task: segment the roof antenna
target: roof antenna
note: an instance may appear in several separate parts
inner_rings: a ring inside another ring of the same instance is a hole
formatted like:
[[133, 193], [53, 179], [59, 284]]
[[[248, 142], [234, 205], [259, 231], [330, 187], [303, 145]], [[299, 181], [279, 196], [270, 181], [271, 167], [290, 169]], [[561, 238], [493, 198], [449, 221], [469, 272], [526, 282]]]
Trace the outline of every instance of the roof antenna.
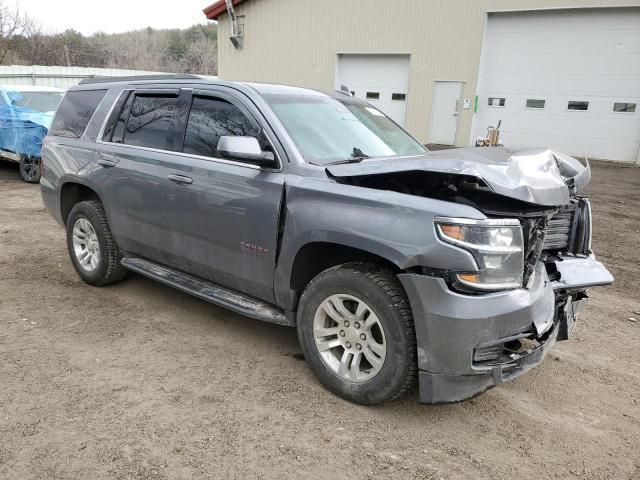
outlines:
[[230, 17], [231, 21], [231, 33], [230, 40], [236, 49], [243, 49], [243, 37], [239, 33], [237, 16], [236, 16], [232, 0], [225, 0], [228, 13]]

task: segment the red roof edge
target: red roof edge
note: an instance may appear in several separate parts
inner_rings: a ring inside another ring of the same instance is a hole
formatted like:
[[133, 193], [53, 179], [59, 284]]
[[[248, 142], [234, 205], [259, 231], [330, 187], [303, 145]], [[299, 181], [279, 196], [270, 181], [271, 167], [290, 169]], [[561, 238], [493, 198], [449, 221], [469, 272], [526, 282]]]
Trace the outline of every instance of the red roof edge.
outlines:
[[[203, 9], [203, 11], [207, 18], [211, 20], [217, 20], [219, 16], [227, 11], [226, 4], [225, 0], [219, 0], [211, 5]], [[241, 3], [246, 0], [233, 0], [233, 5], [235, 6]]]

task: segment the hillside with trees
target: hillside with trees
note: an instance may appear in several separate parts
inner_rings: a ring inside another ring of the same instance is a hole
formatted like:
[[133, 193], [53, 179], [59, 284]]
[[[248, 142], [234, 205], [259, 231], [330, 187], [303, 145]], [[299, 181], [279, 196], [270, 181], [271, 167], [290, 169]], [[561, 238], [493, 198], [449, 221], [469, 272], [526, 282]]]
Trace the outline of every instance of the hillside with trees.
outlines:
[[195, 25], [187, 29], [160, 30], [151, 28], [123, 33], [111, 34], [98, 33], [90, 36], [85, 36], [71, 29], [61, 33], [48, 33], [40, 26], [26, 15], [9, 7], [0, 0], [0, 65], [50, 65], [130, 69], [217, 75], [217, 24]]

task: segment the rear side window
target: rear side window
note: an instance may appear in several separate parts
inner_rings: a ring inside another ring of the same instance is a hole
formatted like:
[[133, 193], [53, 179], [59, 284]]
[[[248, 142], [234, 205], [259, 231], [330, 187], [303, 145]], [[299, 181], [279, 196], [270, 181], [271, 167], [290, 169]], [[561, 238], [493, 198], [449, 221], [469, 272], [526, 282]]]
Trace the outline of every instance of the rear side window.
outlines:
[[177, 107], [178, 99], [177, 95], [135, 95], [129, 111], [123, 142], [124, 144], [165, 150], [173, 150], [172, 146], [178, 109]]
[[217, 147], [220, 136], [250, 136], [258, 138], [263, 149], [268, 149], [264, 139], [260, 134], [258, 126], [237, 107], [227, 101], [218, 98], [208, 97], [193, 97], [192, 105], [187, 124], [184, 142], [183, 152], [208, 157], [217, 157]]
[[107, 142], [111, 141], [117, 126], [119, 127], [119, 132], [120, 144], [124, 132], [124, 128], [126, 120], [126, 116], [122, 115], [130, 109], [130, 103], [127, 109], [123, 109], [124, 106], [128, 101], [132, 91], [124, 91], [117, 100], [110, 117], [105, 127], [102, 140]]
[[71, 91], [66, 94], [59, 106], [51, 127], [49, 133], [50, 135], [74, 138], [78, 138], [82, 136], [90, 120], [102, 99], [106, 93], [106, 90], [82, 90], [78, 91]]

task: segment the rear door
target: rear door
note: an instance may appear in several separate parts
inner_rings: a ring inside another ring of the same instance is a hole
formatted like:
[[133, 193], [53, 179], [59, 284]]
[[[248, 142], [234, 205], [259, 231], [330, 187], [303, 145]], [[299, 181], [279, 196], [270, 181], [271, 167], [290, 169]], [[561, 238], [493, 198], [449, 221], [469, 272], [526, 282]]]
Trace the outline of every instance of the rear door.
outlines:
[[180, 117], [179, 110], [182, 103], [179, 89], [137, 89], [123, 92], [102, 137], [97, 144], [96, 162], [102, 169], [100, 176], [101, 189], [112, 229], [119, 245], [123, 250], [132, 254], [165, 263], [169, 261], [166, 245], [165, 191], [171, 183], [167, 178], [173, 154], [177, 148], [177, 125]]
[[223, 285], [269, 301], [273, 301], [273, 280], [278, 231], [278, 219], [284, 184], [284, 177], [278, 157], [273, 167], [261, 167], [250, 162], [234, 161], [222, 158], [216, 150], [220, 136], [253, 136], [259, 139], [263, 150], [275, 150], [259, 120], [260, 115], [253, 105], [231, 89], [218, 87], [212, 90], [194, 91], [189, 103], [181, 154], [171, 156], [169, 167], [172, 183], [165, 191], [164, 205], [168, 231], [165, 244], [170, 253], [171, 265]]

